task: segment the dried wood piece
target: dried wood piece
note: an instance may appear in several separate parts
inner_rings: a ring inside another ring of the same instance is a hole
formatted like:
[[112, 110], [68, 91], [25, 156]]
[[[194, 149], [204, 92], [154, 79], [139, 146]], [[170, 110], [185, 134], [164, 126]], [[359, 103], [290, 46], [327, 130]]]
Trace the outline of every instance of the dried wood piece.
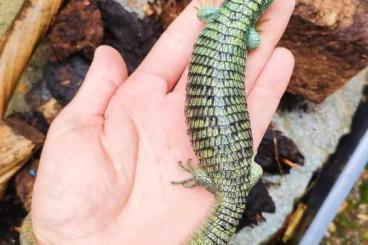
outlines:
[[14, 132], [25, 137], [30, 140], [33, 144], [39, 148], [42, 146], [45, 139], [45, 135], [42, 133], [36, 128], [30, 125], [26, 122], [20, 119], [14, 118], [7, 118], [4, 120], [7, 125], [11, 127]]
[[16, 133], [8, 126], [1, 122], [0, 123], [0, 178], [0, 198], [2, 197], [8, 181], [21, 167], [30, 156], [35, 146], [32, 141]]
[[56, 17], [48, 37], [48, 44], [53, 52], [52, 60], [61, 60], [73, 54], [78, 52], [82, 54], [88, 59], [92, 59], [95, 48], [102, 43], [104, 30], [100, 11], [95, 0], [70, 0]]
[[16, 119], [25, 122], [36, 129], [44, 135], [46, 135], [49, 127], [49, 124], [42, 113], [37, 111], [33, 111], [35, 112], [24, 112], [26, 113], [15, 112], [9, 115], [6, 119], [6, 121], [9, 121], [9, 119]]
[[298, 203], [297, 207], [296, 208], [293, 213], [289, 215], [289, 216], [286, 221], [285, 219], [284, 226], [284, 230], [282, 238], [283, 243], [286, 243], [292, 239], [298, 226], [300, 223], [307, 208], [307, 206], [306, 205], [302, 203]]
[[318, 103], [322, 102], [327, 96], [340, 88], [361, 70], [368, 65], [368, 2], [365, 0], [298, 0], [295, 10], [285, 34], [281, 40], [280, 45], [288, 48], [294, 53], [296, 60], [296, 66], [288, 91], [293, 94], [302, 96], [311, 101]]
[[290, 169], [298, 165], [304, 165], [304, 156], [300, 152], [298, 148], [292, 140], [288, 138], [279, 131], [268, 128], [262, 140], [255, 158], [255, 161], [262, 166], [263, 170], [269, 173], [276, 174], [280, 174], [289, 173]]
[[57, 100], [53, 98], [51, 99], [42, 105], [38, 108], [37, 109], [38, 112], [40, 112], [50, 125], [52, 121], [53, 121], [60, 111], [61, 111], [62, 107], [57, 101]]
[[13, 22], [6, 34], [0, 41], [0, 118], [4, 116], [7, 104], [22, 73], [38, 41], [47, 29], [53, 17], [59, 8], [63, 0], [26, 0], [24, 3], [20, 12]]
[[185, 8], [191, 1], [189, 0], [158, 0], [152, 3], [151, 2], [147, 3], [144, 9], [144, 12], [146, 16], [153, 16], [159, 19], [160, 22], [164, 29], [166, 29], [171, 23]]

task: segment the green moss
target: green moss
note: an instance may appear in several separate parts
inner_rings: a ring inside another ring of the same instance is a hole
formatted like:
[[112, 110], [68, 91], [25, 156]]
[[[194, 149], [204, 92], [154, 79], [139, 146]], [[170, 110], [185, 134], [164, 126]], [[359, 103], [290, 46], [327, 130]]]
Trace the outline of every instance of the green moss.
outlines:
[[368, 183], [365, 183], [360, 186], [360, 191], [361, 199], [363, 203], [368, 203]]
[[[360, 186], [359, 189], [361, 200], [364, 203], [368, 204], [368, 181], [366, 180], [367, 181], [363, 181]], [[366, 171], [368, 171], [368, 166], [367, 164]]]
[[368, 241], [368, 231], [364, 233], [362, 237], [362, 241]]

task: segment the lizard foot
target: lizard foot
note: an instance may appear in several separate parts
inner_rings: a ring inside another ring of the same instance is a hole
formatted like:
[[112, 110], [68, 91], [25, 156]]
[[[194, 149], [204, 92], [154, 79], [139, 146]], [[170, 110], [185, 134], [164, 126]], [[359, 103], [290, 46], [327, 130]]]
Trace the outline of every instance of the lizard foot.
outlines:
[[[198, 185], [195, 180], [194, 177], [181, 181], [174, 181], [170, 182], [173, 184], [177, 184], [182, 185], [187, 188], [192, 188]], [[179, 161], [178, 163], [181, 168], [190, 173], [194, 175], [195, 170], [193, 166], [192, 165], [192, 160], [190, 159], [186, 162], [185, 166], [183, 162], [184, 161]]]
[[245, 38], [247, 50], [253, 50], [257, 49], [260, 44], [260, 37], [257, 31], [254, 27], [250, 27], [248, 31], [247, 30]]
[[[219, 7], [216, 7], [215, 5], [215, 1], [210, 0], [206, 0], [204, 4], [200, 4], [202, 5], [198, 8], [197, 9], [197, 15], [198, 19], [207, 23], [212, 21], [216, 19], [219, 13]], [[213, 2], [210, 2], [211, 1]]]
[[192, 166], [192, 162], [190, 158], [185, 164], [181, 161], [178, 163], [181, 168], [188, 172], [192, 174], [192, 177], [181, 181], [173, 181], [170, 183], [174, 184], [178, 184], [183, 186], [187, 188], [192, 188], [197, 186], [201, 186], [205, 187], [208, 191], [215, 194], [216, 193], [216, 189], [215, 185], [204, 170], [199, 167]]

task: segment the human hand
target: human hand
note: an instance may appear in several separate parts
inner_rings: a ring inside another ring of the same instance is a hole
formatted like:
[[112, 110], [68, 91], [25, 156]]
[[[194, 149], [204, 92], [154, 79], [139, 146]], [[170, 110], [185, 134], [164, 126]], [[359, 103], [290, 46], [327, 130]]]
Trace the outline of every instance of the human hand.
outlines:
[[[194, 42], [203, 24], [197, 20], [194, 7], [191, 3], [162, 36], [139, 68], [128, 79], [125, 65], [119, 54], [111, 48], [104, 46], [97, 49], [92, 65], [80, 90], [73, 100], [59, 115], [52, 124], [44, 146], [33, 194], [32, 215], [33, 230], [39, 244], [182, 244], [199, 227], [206, 217], [213, 202], [213, 196], [203, 188], [186, 189], [181, 186], [172, 185], [171, 181], [184, 179], [187, 175], [177, 164], [179, 160], [196, 159], [186, 132], [184, 113], [185, 87], [187, 80], [186, 68]], [[285, 28], [294, 7], [293, 0], [275, 0], [264, 16], [268, 21], [262, 24], [261, 45], [257, 50], [249, 54], [246, 71], [247, 98], [252, 127], [255, 148], [257, 147], [269, 123], [290, 78], [294, 62], [291, 53], [285, 49], [275, 47]]]

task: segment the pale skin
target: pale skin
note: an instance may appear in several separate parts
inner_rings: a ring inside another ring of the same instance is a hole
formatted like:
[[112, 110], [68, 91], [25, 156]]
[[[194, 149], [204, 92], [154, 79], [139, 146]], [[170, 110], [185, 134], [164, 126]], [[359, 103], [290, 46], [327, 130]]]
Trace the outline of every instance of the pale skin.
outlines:
[[[195, 7], [199, 3], [192, 3], [186, 9], [165, 32], [141, 65], [132, 75], [128, 77], [124, 62], [115, 49], [105, 46], [98, 48], [84, 83], [75, 98], [57, 117], [50, 128], [42, 154], [34, 190], [31, 213], [34, 231], [38, 244], [183, 244], [206, 218], [214, 200], [214, 196], [201, 187], [187, 189], [179, 185], [172, 185], [170, 181], [181, 180], [190, 176], [178, 166], [178, 161], [190, 159], [196, 160], [186, 130], [184, 115], [185, 85], [187, 81], [187, 66], [193, 44], [203, 24], [197, 20]], [[246, 91], [254, 141], [254, 148], [256, 149], [288, 84], [294, 64], [293, 56], [287, 49], [275, 47], [285, 28], [294, 7], [294, 0], [275, 0], [263, 17], [266, 21], [261, 23], [261, 46], [249, 54], [246, 71]]]

